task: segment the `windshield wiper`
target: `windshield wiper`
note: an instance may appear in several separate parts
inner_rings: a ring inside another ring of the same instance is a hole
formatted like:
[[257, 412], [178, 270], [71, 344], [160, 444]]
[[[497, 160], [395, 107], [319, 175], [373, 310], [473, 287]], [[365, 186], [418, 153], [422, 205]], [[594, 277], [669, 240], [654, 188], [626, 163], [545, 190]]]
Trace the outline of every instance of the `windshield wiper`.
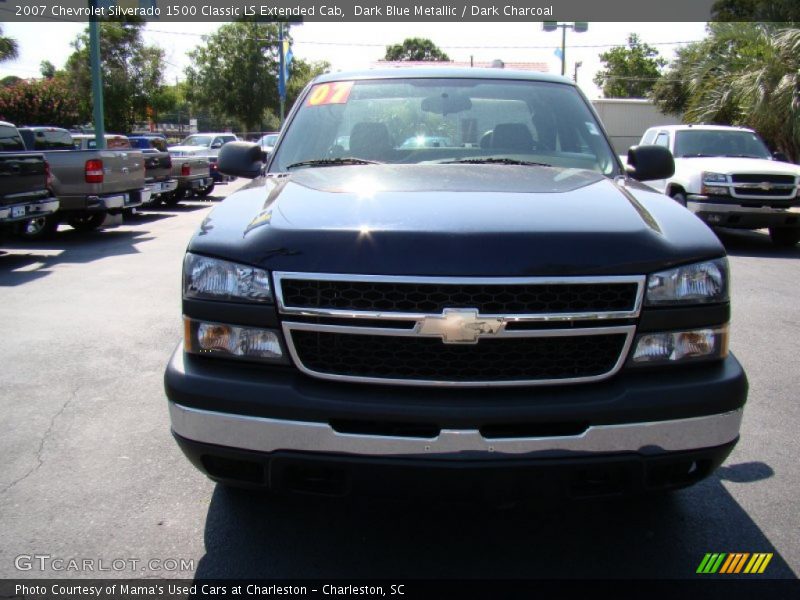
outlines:
[[489, 157], [484, 158], [476, 158], [462, 159], [442, 162], [441, 164], [499, 164], [510, 165], [537, 166], [550, 167], [551, 165], [546, 163], [520, 160], [507, 158]]
[[383, 164], [378, 161], [367, 160], [354, 157], [344, 157], [340, 158], [328, 158], [309, 160], [299, 162], [291, 164], [286, 167], [287, 170], [298, 167], [313, 166], [318, 166], [322, 167], [327, 166], [357, 165], [378, 164]]

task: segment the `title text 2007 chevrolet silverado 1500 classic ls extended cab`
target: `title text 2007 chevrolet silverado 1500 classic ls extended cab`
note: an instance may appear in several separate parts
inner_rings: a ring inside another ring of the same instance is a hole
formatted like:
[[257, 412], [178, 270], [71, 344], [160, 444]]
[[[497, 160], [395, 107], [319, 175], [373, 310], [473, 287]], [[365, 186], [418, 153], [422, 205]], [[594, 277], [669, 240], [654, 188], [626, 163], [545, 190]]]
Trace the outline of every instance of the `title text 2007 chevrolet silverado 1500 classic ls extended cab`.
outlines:
[[[220, 169], [257, 180], [216, 207], [188, 245], [183, 282], [184, 339], [167, 365], [165, 380], [173, 433], [187, 456], [212, 479], [229, 484], [323, 493], [371, 492], [473, 495], [473, 476], [500, 495], [538, 496], [557, 489], [576, 497], [674, 489], [709, 476], [736, 444], [748, 386], [743, 370], [728, 348], [729, 294], [726, 252], [712, 232], [685, 208], [636, 181], [670, 176], [674, 164], [668, 150], [645, 145], [630, 150], [631, 173], [624, 172], [589, 104], [571, 81], [555, 76], [494, 70], [429, 69], [324, 74], [301, 94], [262, 176], [264, 154], [257, 145], [234, 142], [221, 149]], [[411, 137], [439, 142], [403, 145]]]

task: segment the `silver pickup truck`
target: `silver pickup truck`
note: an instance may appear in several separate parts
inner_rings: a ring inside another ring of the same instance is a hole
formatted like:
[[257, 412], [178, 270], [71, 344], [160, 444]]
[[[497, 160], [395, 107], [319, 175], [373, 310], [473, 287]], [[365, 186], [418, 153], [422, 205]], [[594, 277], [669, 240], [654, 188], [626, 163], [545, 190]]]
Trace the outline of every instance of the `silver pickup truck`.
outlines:
[[50, 189], [61, 205], [57, 213], [33, 219], [23, 234], [30, 238], [44, 237], [56, 231], [59, 223], [64, 222], [79, 230], [86, 231], [121, 223], [122, 211], [136, 207], [149, 200], [149, 191], [145, 189], [145, 162], [141, 151], [118, 149], [97, 150], [93, 149], [75, 150], [75, 141], [69, 132], [63, 129], [47, 127], [20, 128], [28, 150], [42, 152], [50, 167], [51, 178]]
[[162, 195], [163, 202], [170, 206], [176, 205], [187, 196], [194, 194], [201, 196], [207, 195], [214, 188], [214, 181], [210, 174], [209, 159], [204, 156], [192, 156], [176, 155], [169, 151], [172, 158], [172, 175], [178, 182], [177, 189], [168, 194]]

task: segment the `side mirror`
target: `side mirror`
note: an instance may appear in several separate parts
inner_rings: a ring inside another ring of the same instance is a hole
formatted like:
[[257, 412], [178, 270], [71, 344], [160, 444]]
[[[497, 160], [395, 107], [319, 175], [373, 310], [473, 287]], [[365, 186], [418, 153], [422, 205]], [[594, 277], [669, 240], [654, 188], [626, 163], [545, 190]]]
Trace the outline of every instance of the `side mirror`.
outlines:
[[218, 149], [222, 147], [222, 143], [216, 142], [218, 143], [214, 143], [209, 147], [212, 149]]
[[649, 145], [631, 147], [628, 152], [628, 163], [627, 170], [629, 175], [633, 178], [640, 181], [663, 179], [671, 177], [674, 173], [675, 168], [673, 156], [669, 150], [663, 146]]
[[774, 160], [782, 162], [790, 162], [786, 154], [782, 152], [778, 151], [777, 151], [772, 154]]
[[252, 179], [258, 177], [262, 174], [262, 169], [266, 160], [265, 154], [262, 150], [259, 145], [247, 142], [229, 142], [221, 148], [217, 162], [219, 171], [225, 174]]

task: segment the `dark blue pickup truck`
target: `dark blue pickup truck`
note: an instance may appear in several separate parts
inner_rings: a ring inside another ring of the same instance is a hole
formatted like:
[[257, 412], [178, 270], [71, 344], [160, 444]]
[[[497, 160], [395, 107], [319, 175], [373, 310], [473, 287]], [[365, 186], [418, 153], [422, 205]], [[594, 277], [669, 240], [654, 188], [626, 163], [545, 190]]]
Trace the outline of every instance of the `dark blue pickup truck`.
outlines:
[[223, 484], [334, 495], [356, 492], [466, 498], [485, 493], [528, 498], [556, 492], [582, 497], [665, 491], [693, 484], [716, 470], [736, 444], [748, 388], [744, 371], [729, 349], [729, 270], [724, 248], [710, 229], [678, 203], [639, 182], [668, 177], [675, 168], [669, 151], [657, 146], [633, 147], [623, 168], [589, 102], [572, 82], [557, 76], [499, 70], [426, 68], [327, 74], [316, 79], [298, 98], [277, 147], [267, 156], [258, 145], [233, 141], [220, 150], [219, 170], [255, 181], [214, 208], [189, 244], [183, 270], [184, 338], [167, 365], [165, 383], [173, 434], [193, 464]]
[[52, 196], [48, 186], [48, 166], [43, 154], [27, 152], [22, 138], [15, 126], [9, 123], [0, 121], [0, 229], [23, 229], [34, 219], [48, 216], [56, 212], [59, 206], [58, 200]]

